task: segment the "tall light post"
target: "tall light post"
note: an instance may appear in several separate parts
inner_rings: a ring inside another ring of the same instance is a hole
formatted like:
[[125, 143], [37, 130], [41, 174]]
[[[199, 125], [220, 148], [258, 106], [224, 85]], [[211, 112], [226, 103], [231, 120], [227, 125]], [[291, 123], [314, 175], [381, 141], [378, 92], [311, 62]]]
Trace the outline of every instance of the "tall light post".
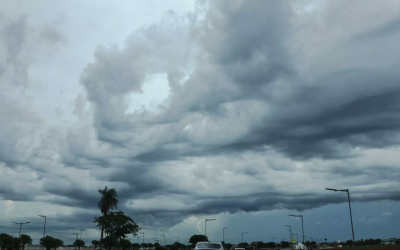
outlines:
[[291, 226], [287, 225], [284, 226], [289, 227], [290, 237], [290, 239], [292, 239], [292, 235]]
[[[73, 233], [73, 235], [76, 235], [76, 241], [77, 243], [79, 233]], [[75, 247], [75, 249], [76, 249], [76, 248]]]
[[79, 244], [78, 249], [80, 249], [81, 242], [82, 238], [82, 231], [86, 230], [84, 229], [78, 229], [81, 231], [80, 234], [80, 240], [78, 244]]
[[228, 227], [224, 227], [226, 228], [223, 228], [223, 241], [225, 244], [224, 235], [224, 230], [227, 229], [228, 229]]
[[145, 233], [143, 232], [140, 233], [143, 234], [143, 245], [144, 243], [145, 237]]
[[303, 219], [303, 215], [290, 215], [288, 216], [297, 217], [301, 217], [302, 223], [302, 233], [303, 243], [302, 241], [303, 245], [305, 243], [304, 240], [304, 232]]
[[43, 238], [45, 237], [45, 233], [46, 225], [46, 216], [40, 215], [37, 216], [42, 217], [45, 219], [44, 223], [44, 227]]
[[21, 235], [21, 231], [23, 223], [24, 224], [28, 224], [31, 222], [19, 223], [14, 222], [15, 224], [19, 224], [20, 225], [19, 236]]
[[242, 235], [242, 244], [243, 242], [243, 235], [249, 233], [247, 232], [243, 232], [241, 233]]
[[274, 242], [274, 239], [278, 237], [272, 237], [272, 242]]
[[164, 247], [165, 245], [165, 235], [159, 235], [162, 236], [164, 237]]
[[[217, 219], [205, 219], [205, 237], [207, 238], [206, 230], [206, 226], [208, 221], [213, 221]], [[206, 238], [205, 240], [207, 240]]]
[[347, 192], [348, 200], [350, 215], [351, 225], [353, 241], [353, 245], [355, 244], [355, 240], [354, 233], [352, 217], [351, 204], [350, 200], [349, 189], [337, 190], [339, 189], [326, 188], [326, 190], [338, 192], [338, 191], [341, 192]]

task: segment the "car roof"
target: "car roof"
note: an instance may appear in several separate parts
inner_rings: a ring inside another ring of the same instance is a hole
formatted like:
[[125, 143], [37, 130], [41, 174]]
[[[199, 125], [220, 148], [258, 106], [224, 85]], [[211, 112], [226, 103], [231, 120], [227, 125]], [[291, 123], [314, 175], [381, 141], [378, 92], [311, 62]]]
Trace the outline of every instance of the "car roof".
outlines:
[[221, 244], [221, 242], [211, 242], [207, 241], [203, 241], [201, 242], [197, 242], [197, 244], [202, 243], [216, 244]]

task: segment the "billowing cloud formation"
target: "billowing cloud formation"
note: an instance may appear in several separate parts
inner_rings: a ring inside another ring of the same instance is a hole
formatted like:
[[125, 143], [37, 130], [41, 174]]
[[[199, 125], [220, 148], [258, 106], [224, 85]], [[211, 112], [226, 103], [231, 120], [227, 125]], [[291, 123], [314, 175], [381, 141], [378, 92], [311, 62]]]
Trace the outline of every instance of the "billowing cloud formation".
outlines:
[[[376, 3], [331, 1], [315, 6], [310, 3], [294, 4], [287, 1], [212, 1], [205, 3], [200, 1], [190, 13], [183, 15], [168, 10], [161, 20], [139, 28], [130, 34], [123, 45], [99, 46], [95, 49], [93, 61], [85, 66], [75, 84], [68, 107], [55, 109], [60, 121], [48, 122], [50, 115], [28, 104], [41, 96], [36, 92], [27, 97], [23, 89], [29, 89], [29, 70], [40, 72], [40, 68], [29, 65], [38, 58], [30, 44], [34, 41], [55, 46], [70, 41], [48, 25], [38, 29], [31, 28], [25, 18], [2, 24], [0, 82], [1, 92], [0, 169], [6, 178], [0, 185], [0, 196], [4, 200], [28, 202], [35, 204], [50, 204], [60, 213], [59, 230], [67, 230], [66, 221], [91, 221], [98, 197], [96, 190], [107, 185], [118, 189], [122, 208], [144, 227], [165, 228], [175, 225], [192, 216], [283, 209], [302, 211], [344, 201], [347, 197], [324, 192], [325, 187], [351, 188], [353, 201], [400, 200], [399, 189], [399, 110], [400, 76], [398, 70], [400, 51], [396, 43], [400, 35], [400, 23], [395, 2]], [[152, 106], [144, 102], [144, 95], [162, 95], [163, 100]], [[142, 108], [135, 107], [132, 103], [142, 103]]]

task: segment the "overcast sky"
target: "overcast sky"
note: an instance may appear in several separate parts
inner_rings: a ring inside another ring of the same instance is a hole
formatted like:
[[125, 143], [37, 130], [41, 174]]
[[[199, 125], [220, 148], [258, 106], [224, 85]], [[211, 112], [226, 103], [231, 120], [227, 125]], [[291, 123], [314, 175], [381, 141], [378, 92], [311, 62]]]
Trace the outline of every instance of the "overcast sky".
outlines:
[[18, 235], [19, 227], [12, 222], [32, 222], [23, 227], [23, 233], [29, 233], [37, 244], [42, 234], [43, 219], [36, 215], [42, 214], [48, 216], [46, 234], [63, 239], [66, 244], [71, 244], [78, 228], [85, 228], [83, 240], [99, 239], [100, 232], [92, 221], [100, 213], [96, 206], [100, 197], [97, 190], [105, 187], [116, 188], [120, 196], [118, 208], [133, 218], [145, 232], [146, 241], [164, 234], [171, 240], [178, 236], [182, 242], [194, 234], [204, 234], [204, 218], [218, 219], [208, 224], [207, 233], [211, 241], [222, 241], [222, 227], [229, 227], [225, 233], [227, 242], [241, 242], [241, 232], [248, 232], [244, 241], [270, 241], [271, 237], [290, 238], [285, 225], [291, 225], [295, 233], [301, 234], [301, 223], [287, 214], [304, 214], [305, 236], [310, 237], [347, 240], [352, 238], [346, 194], [325, 191], [325, 187], [350, 189], [353, 207], [355, 239], [398, 237], [400, 174], [400, 46], [400, 1], [210, 1], [83, 1], [9, 0], [0, 3], [0, 232]]

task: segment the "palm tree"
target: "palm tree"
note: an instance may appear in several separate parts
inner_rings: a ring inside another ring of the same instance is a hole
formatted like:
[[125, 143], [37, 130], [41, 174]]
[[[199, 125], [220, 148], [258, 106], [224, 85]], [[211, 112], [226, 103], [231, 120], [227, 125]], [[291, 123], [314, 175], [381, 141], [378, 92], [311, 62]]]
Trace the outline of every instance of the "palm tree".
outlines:
[[[118, 197], [117, 191], [114, 189], [108, 189], [106, 185], [103, 190], [98, 190], [99, 194], [103, 195], [102, 196], [98, 204], [98, 207], [103, 215], [107, 215], [108, 212], [114, 210], [112, 209], [117, 208], [118, 201], [117, 197]], [[100, 246], [100, 250], [102, 249], [102, 244], [104, 229], [104, 227], [102, 227], [101, 232]]]

